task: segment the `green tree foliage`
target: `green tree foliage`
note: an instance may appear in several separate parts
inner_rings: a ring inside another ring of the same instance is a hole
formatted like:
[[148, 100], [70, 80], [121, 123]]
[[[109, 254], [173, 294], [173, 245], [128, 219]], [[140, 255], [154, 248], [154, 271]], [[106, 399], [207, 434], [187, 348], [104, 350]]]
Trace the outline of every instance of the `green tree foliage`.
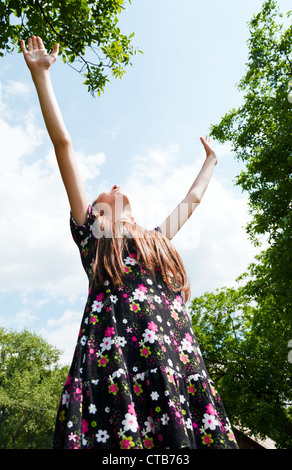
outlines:
[[0, 327], [0, 449], [39, 449], [51, 447], [57, 410], [62, 389], [68, 373], [68, 368], [59, 366], [58, 363], [61, 352], [37, 335], [27, 330], [20, 332], [8, 331]]
[[193, 299], [190, 309], [194, 331], [198, 339], [207, 368], [221, 396], [232, 424], [249, 429], [251, 434], [269, 437], [275, 441], [279, 447], [292, 448], [292, 416], [291, 412], [292, 394], [292, 365], [288, 360], [287, 338], [292, 336], [292, 326], [288, 328], [282, 313], [271, 294], [267, 292], [259, 303], [255, 303], [248, 290], [243, 286], [236, 288], [223, 288], [213, 293], [206, 293], [201, 297]]
[[99, 94], [103, 91], [109, 75], [121, 78], [125, 71], [125, 67], [130, 63], [130, 59], [136, 52], [130, 41], [134, 34], [127, 36], [122, 34], [118, 26], [118, 16], [124, 8], [124, 0], [49, 0], [44, 2], [40, 0], [1, 0], [0, 5], [0, 51], [0, 55], [19, 47], [19, 39], [26, 39], [31, 35], [41, 36], [48, 51], [52, 49], [54, 44], [58, 42], [63, 60], [83, 75], [89, 92]]
[[246, 227], [247, 233], [255, 244], [260, 245], [261, 237], [268, 237], [268, 249], [261, 252], [238, 280], [240, 288], [222, 289], [193, 300], [190, 310], [193, 326], [196, 333], [211, 376], [215, 380], [231, 421], [249, 429], [252, 433], [270, 437], [281, 447], [292, 448], [292, 365], [288, 358], [292, 335], [292, 246], [291, 235], [292, 183], [291, 179], [292, 161], [292, 100], [288, 98], [289, 90], [291, 95], [292, 63], [292, 28], [290, 19], [292, 12], [288, 12], [285, 23], [275, 0], [265, 0], [258, 14], [254, 15], [250, 22], [249, 56], [244, 77], [240, 80], [238, 87], [244, 99], [241, 106], [226, 113], [219, 124], [212, 126], [211, 133], [219, 142], [232, 142], [235, 158], [245, 163], [245, 167], [234, 182], [249, 194], [250, 223]]
[[261, 287], [259, 294], [266, 288], [270, 288], [288, 318], [292, 319], [292, 240], [291, 235], [292, 219], [292, 103], [287, 99], [292, 75], [292, 26], [289, 20], [292, 12], [287, 12], [287, 19], [290, 24], [286, 29], [281, 22], [283, 17], [280, 13], [276, 1], [270, 0], [264, 2], [261, 11], [250, 20], [249, 55], [245, 75], [239, 83], [238, 88], [243, 94], [243, 104], [237, 109], [233, 109], [224, 116], [219, 124], [212, 126], [211, 134], [222, 143], [228, 141], [232, 143], [236, 158], [245, 163], [245, 169], [236, 177], [236, 184], [249, 193], [249, 206], [252, 219], [246, 229], [254, 243], [259, 243], [260, 235], [269, 235], [269, 249], [258, 257], [253, 267], [253, 274], [258, 277], [257, 288]]

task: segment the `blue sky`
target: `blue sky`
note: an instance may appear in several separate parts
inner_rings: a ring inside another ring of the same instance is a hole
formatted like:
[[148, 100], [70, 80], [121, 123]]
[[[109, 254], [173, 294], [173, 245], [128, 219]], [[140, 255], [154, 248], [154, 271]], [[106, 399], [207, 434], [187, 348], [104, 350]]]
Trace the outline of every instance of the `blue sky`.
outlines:
[[[200, 2], [193, 0], [134, 0], [121, 16], [120, 26], [123, 33], [135, 33], [133, 44], [144, 53], [137, 54], [122, 80], [112, 80], [100, 98], [92, 98], [82, 83], [82, 77], [58, 59], [51, 72], [56, 95], [78, 156], [83, 177], [90, 199], [117, 182], [130, 196], [136, 220], [147, 228], [159, 225], [187, 192], [202, 164], [204, 157], [199, 139], [229, 110], [240, 105], [242, 97], [235, 86], [244, 74], [248, 51], [247, 42], [249, 35], [247, 23], [263, 4], [260, 0], [211, 0]], [[0, 137], [1, 141], [0, 220], [1, 233], [0, 294], [0, 326], [17, 330], [25, 327], [41, 335], [51, 343], [64, 350], [63, 361], [69, 363], [72, 356], [87, 295], [87, 280], [69, 230], [69, 207], [50, 142], [46, 133], [36, 94], [22, 56], [14, 53], [0, 60]], [[204, 200], [173, 241], [180, 252], [190, 277], [193, 297], [223, 286], [234, 286], [236, 277], [245, 271], [257, 251], [250, 243], [243, 228], [248, 220], [247, 196], [232, 182], [242, 167], [234, 158], [229, 145], [215, 145], [219, 161]], [[290, 0], [279, 0], [278, 4], [283, 13], [291, 9]]]

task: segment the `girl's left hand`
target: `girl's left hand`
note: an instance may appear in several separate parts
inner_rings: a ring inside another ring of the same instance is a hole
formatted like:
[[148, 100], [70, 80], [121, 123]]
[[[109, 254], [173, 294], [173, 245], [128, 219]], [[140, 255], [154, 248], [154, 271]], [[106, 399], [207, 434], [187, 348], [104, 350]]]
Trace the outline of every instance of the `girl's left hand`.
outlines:
[[217, 157], [214, 150], [213, 149], [210, 144], [211, 144], [211, 138], [207, 135], [205, 139], [201, 137], [200, 139], [204, 147], [206, 154], [206, 159], [211, 158], [213, 158], [215, 161], [215, 166], [217, 163]]

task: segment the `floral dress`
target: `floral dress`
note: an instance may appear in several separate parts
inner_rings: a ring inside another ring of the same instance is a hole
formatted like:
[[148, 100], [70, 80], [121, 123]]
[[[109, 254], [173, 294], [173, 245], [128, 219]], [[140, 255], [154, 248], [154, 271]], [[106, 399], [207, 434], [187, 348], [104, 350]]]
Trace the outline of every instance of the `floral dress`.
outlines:
[[62, 394], [58, 410], [52, 448], [71, 449], [161, 449], [190, 448], [235, 449], [237, 444], [220, 398], [207, 372], [181, 295], [172, 291], [158, 269], [154, 280], [142, 262], [137, 261], [133, 240], [129, 240], [128, 249], [124, 256], [125, 277], [123, 287], [115, 288], [108, 281], [94, 289], [92, 282], [92, 268], [98, 241], [93, 232], [95, 217], [89, 205], [85, 225], [78, 225], [70, 214], [71, 233], [80, 251], [82, 263], [89, 280], [89, 290], [73, 360]]

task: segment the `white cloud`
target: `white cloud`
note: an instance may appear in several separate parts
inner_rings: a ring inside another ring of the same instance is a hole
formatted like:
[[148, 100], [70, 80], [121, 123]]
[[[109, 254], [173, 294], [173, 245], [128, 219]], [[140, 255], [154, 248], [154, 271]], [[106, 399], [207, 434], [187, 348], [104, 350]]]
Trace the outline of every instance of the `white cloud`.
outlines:
[[[81, 266], [78, 251], [72, 239], [69, 227], [69, 205], [50, 142], [44, 137], [45, 132], [36, 125], [33, 113], [29, 109], [21, 124], [15, 124], [13, 117], [19, 110], [9, 107], [10, 115], [8, 120], [0, 118], [0, 132], [1, 148], [0, 171], [1, 175], [0, 192], [1, 215], [0, 222], [1, 239], [0, 252], [0, 289], [5, 292], [15, 289], [22, 293], [42, 289], [51, 296], [73, 298], [78, 295], [86, 285], [86, 277]], [[81, 152], [77, 154], [80, 165], [80, 170], [85, 182], [93, 180], [99, 173], [100, 167], [105, 162], [105, 155], [101, 153], [92, 156]], [[2, 86], [2, 104], [6, 107], [7, 87]]]
[[57, 320], [51, 319], [48, 320], [45, 326], [40, 333], [49, 343], [64, 351], [61, 362], [66, 365], [71, 363], [80, 327], [81, 318], [80, 311], [78, 311], [67, 309], [61, 317]]
[[4, 86], [4, 90], [5, 94], [9, 99], [14, 98], [18, 98], [20, 97], [26, 100], [30, 98], [32, 90], [30, 86], [26, 83], [13, 80], [9, 80]]

